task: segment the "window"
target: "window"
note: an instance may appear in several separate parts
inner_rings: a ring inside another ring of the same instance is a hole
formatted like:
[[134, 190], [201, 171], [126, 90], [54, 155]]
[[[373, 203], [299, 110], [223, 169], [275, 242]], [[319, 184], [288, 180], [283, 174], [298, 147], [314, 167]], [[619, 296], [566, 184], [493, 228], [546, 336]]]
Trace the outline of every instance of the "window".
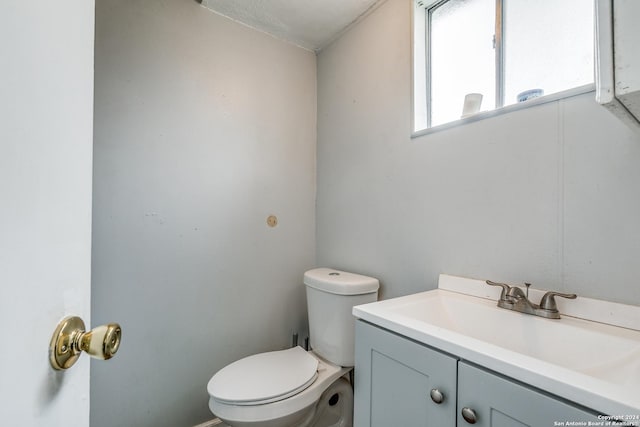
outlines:
[[[579, 88], [590, 90], [594, 80], [594, 0], [424, 0], [415, 2], [414, 29], [414, 132], [458, 120], [465, 114], [494, 110], [521, 103], [536, 97], [565, 93], [569, 90]], [[471, 94], [481, 94], [481, 104], [473, 105], [473, 96], [477, 100], [480, 96]]]

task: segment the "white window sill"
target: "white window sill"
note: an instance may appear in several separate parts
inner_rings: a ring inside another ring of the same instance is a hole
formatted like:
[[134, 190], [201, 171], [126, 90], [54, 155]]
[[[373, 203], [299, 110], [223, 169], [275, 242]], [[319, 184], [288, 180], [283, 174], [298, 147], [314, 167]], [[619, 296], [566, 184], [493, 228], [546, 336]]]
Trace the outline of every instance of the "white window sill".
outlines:
[[415, 138], [474, 122], [516, 111], [564, 99], [595, 91], [595, 83], [582, 86], [551, 94], [536, 98], [523, 102], [509, 105], [501, 108], [488, 111], [483, 111], [463, 119], [452, 121], [429, 128], [419, 130], [411, 132], [411, 139]]

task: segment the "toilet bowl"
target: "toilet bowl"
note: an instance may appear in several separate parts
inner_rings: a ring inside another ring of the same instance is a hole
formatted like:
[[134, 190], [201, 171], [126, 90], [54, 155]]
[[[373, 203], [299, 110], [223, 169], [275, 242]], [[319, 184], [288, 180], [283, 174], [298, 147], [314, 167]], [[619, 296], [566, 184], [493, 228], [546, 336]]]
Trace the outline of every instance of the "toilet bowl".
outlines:
[[299, 347], [257, 354], [243, 358], [223, 368], [212, 377], [207, 386], [210, 411], [231, 427], [351, 427], [353, 414], [353, 390], [351, 384], [343, 377], [352, 370], [354, 362], [354, 319], [351, 313], [353, 306], [376, 301], [379, 284], [378, 280], [370, 277], [324, 268], [318, 268], [306, 272], [304, 277], [307, 293], [311, 352]]

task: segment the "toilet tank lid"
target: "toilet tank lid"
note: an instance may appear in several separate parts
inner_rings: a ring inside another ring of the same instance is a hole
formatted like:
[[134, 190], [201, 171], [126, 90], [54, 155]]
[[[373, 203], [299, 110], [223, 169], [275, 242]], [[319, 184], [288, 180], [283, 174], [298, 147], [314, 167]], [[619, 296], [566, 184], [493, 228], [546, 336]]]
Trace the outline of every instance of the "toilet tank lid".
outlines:
[[329, 293], [341, 295], [357, 295], [373, 293], [379, 289], [379, 283], [378, 279], [362, 275], [337, 270], [329, 268], [315, 268], [304, 273], [304, 284], [310, 287]]

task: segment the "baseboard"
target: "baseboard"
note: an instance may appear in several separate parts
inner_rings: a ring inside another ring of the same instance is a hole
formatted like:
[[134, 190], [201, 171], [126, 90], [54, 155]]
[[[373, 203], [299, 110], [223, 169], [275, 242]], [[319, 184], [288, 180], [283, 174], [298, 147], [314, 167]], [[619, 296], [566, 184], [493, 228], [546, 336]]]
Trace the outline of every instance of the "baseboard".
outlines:
[[223, 427], [225, 426], [222, 421], [217, 418], [215, 418], [215, 419], [207, 421], [203, 423], [199, 424], [193, 427]]

